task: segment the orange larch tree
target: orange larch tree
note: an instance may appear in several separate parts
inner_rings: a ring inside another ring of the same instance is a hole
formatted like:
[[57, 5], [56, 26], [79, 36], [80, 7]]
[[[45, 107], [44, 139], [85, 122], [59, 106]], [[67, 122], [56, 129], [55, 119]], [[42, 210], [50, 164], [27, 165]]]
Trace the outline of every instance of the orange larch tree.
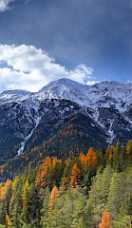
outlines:
[[70, 183], [72, 188], [76, 188], [76, 186], [77, 186], [80, 174], [80, 170], [77, 164], [75, 163], [72, 168], [71, 173], [71, 178], [69, 179], [71, 179]]
[[86, 154], [87, 158], [87, 163], [88, 167], [91, 167], [95, 165], [97, 161], [96, 153], [95, 152], [93, 148], [90, 148], [88, 151], [87, 156]]
[[82, 152], [80, 152], [80, 154], [79, 159], [82, 167], [86, 168], [94, 166], [96, 163], [97, 159], [95, 151], [94, 152], [93, 148], [90, 148], [87, 153], [86, 155]]
[[87, 167], [87, 157], [81, 150], [79, 157], [80, 162], [82, 167], [85, 167], [83, 168]]
[[109, 212], [105, 211], [104, 211], [102, 215], [101, 223], [99, 224], [99, 228], [112, 228], [110, 215]]
[[6, 197], [6, 193], [7, 195], [8, 190], [12, 188], [12, 181], [11, 180], [7, 180], [5, 183], [0, 185], [0, 201], [4, 200]]
[[50, 194], [49, 205], [49, 209], [52, 209], [54, 206], [57, 198], [59, 194], [59, 190], [55, 185], [52, 189], [52, 190]]
[[37, 187], [45, 186], [46, 182], [45, 184], [45, 178], [48, 174], [50, 170], [55, 168], [58, 163], [61, 163], [61, 160], [59, 160], [56, 158], [50, 157], [46, 157], [48, 158], [45, 158], [39, 166], [38, 170], [37, 170], [35, 183]]

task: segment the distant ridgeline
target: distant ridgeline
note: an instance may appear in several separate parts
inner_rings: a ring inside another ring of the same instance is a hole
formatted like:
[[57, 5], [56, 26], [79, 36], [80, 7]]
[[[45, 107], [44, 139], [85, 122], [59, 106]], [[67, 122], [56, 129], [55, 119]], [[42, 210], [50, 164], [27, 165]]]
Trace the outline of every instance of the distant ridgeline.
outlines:
[[[86, 153], [81, 152], [77, 155], [72, 156], [65, 158], [60, 158], [49, 156], [43, 158], [36, 166], [34, 162], [34, 168], [28, 162], [29, 158], [23, 155], [23, 163], [28, 164], [24, 172], [23, 172], [12, 179], [7, 180], [0, 185], [0, 227], [8, 227], [17, 228], [21, 227], [30, 228], [93, 228], [124, 228], [131, 227], [132, 221], [132, 141], [129, 141], [126, 146], [121, 146], [118, 144], [115, 146], [110, 146], [105, 150], [95, 150], [90, 147]], [[8, 173], [11, 169], [9, 162], [6, 166], [1, 167], [1, 172], [9, 177]]]

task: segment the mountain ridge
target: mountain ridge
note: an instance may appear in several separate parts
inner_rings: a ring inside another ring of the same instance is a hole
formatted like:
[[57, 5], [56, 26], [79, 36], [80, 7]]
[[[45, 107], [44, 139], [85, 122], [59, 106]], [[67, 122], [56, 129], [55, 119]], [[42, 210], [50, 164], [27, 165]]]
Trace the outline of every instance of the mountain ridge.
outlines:
[[93, 107], [94, 109], [96, 105], [99, 106], [97, 107], [102, 106], [106, 107], [106, 105], [115, 105], [117, 109], [125, 109], [125, 103], [130, 106], [132, 99], [132, 83], [128, 82], [129, 83], [125, 83], [114, 81], [104, 81], [96, 83], [93, 85], [88, 85], [82, 84], [72, 80], [64, 78], [53, 81], [49, 83], [49, 84], [43, 87], [37, 92], [31, 92], [23, 90], [6, 90], [1, 93], [0, 94], [0, 101], [8, 99], [9, 102], [13, 100], [10, 99], [17, 99], [17, 101], [25, 100], [32, 99], [30, 100], [36, 99], [40, 100], [49, 99], [63, 99], [70, 100], [77, 103], [82, 106]]
[[[74, 118], [77, 122], [73, 122], [73, 125], [81, 136], [80, 136], [79, 142], [88, 146], [94, 146], [99, 143], [102, 143], [102, 147], [120, 141], [125, 142], [132, 138], [132, 84], [130, 83], [124, 84], [116, 82], [112, 82], [104, 81], [91, 86], [82, 84], [72, 81], [69, 79], [61, 79], [50, 83], [38, 92], [32, 93], [19, 90], [8, 91], [4, 91], [4, 99], [0, 93], [0, 147], [1, 163], [3, 163], [6, 159], [18, 156], [33, 148], [42, 144], [47, 145], [52, 137], [52, 147], [48, 147], [51, 149], [56, 148], [56, 154], [57, 152], [57, 145], [60, 145], [59, 127], [61, 126], [61, 134], [65, 136], [64, 131], [67, 131], [64, 124], [66, 121], [68, 129], [70, 129], [70, 120], [72, 120], [72, 114], [74, 114]], [[75, 131], [73, 131], [68, 136], [64, 137], [64, 142], [68, 144], [69, 139], [71, 134], [72, 142], [78, 143]], [[83, 143], [84, 131], [87, 136], [87, 143]], [[86, 121], [79, 121], [78, 115]], [[72, 150], [73, 145], [72, 143], [68, 150]], [[99, 138], [102, 138], [106, 139], [100, 142]], [[86, 130], [83, 125], [87, 125], [87, 132]], [[94, 135], [90, 133], [94, 131]], [[61, 142], [63, 147], [64, 147], [63, 142]], [[67, 117], [69, 121], [67, 123]]]

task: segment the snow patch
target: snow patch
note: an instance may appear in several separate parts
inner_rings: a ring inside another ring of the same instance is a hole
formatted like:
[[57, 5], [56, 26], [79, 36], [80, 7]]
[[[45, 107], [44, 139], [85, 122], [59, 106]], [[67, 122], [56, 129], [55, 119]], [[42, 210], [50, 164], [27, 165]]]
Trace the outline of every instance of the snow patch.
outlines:
[[19, 157], [22, 153], [23, 153], [25, 148], [26, 144], [32, 136], [35, 130], [38, 126], [40, 122], [41, 118], [42, 117], [38, 116], [35, 121], [35, 126], [27, 136], [25, 137], [23, 143], [22, 141], [19, 149], [17, 153]]
[[115, 135], [113, 129], [112, 130], [113, 126], [114, 120], [110, 120], [110, 126], [108, 132], [109, 137], [107, 141], [109, 144], [112, 144], [115, 137]]

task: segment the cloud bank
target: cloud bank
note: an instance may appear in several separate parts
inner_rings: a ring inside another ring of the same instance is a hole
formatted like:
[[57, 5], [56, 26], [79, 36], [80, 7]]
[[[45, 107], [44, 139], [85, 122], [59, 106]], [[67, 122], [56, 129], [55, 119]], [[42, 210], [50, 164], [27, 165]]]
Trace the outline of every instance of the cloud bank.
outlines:
[[83, 64], [78, 65], [75, 69], [70, 70], [60, 64], [56, 63], [55, 59], [50, 57], [46, 52], [33, 46], [23, 45], [15, 46], [17, 45], [5, 45], [1, 44], [0, 47], [0, 91], [7, 89], [24, 89], [32, 91], [38, 91], [41, 87], [54, 80], [62, 78], [68, 78], [76, 81], [81, 83], [90, 84], [94, 83], [93, 76], [93, 69]]
[[3, 12], [9, 9], [9, 7], [10, 3], [14, 1], [15, 0], [0, 0], [0, 12]]

